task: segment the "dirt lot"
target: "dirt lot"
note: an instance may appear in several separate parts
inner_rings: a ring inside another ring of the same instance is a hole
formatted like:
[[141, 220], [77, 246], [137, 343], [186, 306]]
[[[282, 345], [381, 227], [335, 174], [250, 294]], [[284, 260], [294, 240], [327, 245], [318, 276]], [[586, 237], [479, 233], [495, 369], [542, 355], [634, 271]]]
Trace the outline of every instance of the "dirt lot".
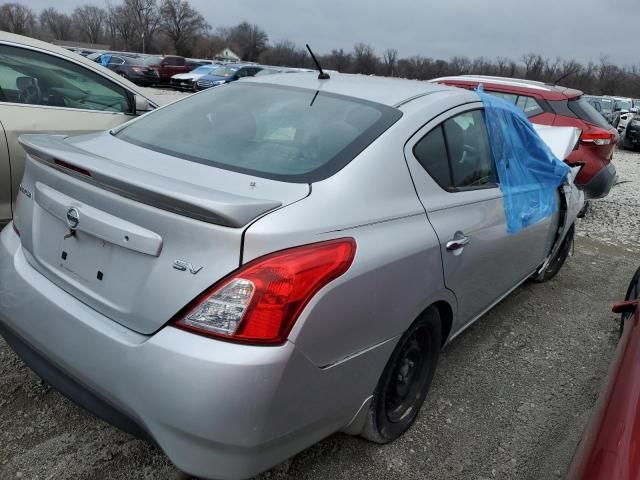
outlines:
[[[610, 311], [611, 302], [622, 297], [632, 273], [640, 262], [640, 197], [640, 155], [619, 151], [616, 158], [620, 179], [609, 198], [594, 203], [586, 219], [580, 222], [575, 254], [555, 279], [544, 285], [525, 284], [449, 346], [442, 355], [434, 385], [416, 425], [400, 440], [385, 447], [342, 435], [334, 435], [264, 475], [261, 479], [432, 479], [549, 479], [562, 477], [606, 374], [617, 341], [617, 319]], [[40, 479], [172, 479], [177, 472], [160, 451], [94, 418], [42, 383], [0, 339], [0, 478]]]

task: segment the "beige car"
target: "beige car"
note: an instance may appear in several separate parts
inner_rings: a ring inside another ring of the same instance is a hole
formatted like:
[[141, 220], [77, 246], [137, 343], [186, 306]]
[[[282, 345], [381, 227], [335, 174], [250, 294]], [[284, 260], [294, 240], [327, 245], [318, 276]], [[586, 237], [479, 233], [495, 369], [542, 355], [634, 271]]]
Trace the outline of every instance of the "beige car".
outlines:
[[0, 228], [11, 220], [14, 201], [19, 188], [24, 166], [24, 153], [17, 139], [22, 133], [41, 133], [78, 134], [109, 129], [157, 107], [162, 102], [127, 80], [100, 65], [63, 48], [23, 36], [0, 32]]

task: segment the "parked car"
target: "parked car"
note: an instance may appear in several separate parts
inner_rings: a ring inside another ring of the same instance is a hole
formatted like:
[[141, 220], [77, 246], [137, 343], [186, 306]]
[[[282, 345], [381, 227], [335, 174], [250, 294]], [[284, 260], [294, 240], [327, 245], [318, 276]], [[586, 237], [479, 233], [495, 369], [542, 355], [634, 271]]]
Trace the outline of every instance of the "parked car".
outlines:
[[12, 204], [18, 192], [24, 165], [24, 152], [18, 141], [19, 134], [49, 132], [61, 134], [85, 133], [114, 127], [158, 106], [159, 101], [141, 90], [132, 83], [96, 63], [60, 47], [26, 37], [0, 32], [0, 228], [12, 218]]
[[246, 65], [240, 64], [229, 64], [220, 66], [207, 75], [202, 77], [196, 81], [196, 90], [203, 90], [215, 86], [235, 81], [241, 78], [254, 76], [264, 68], [260, 65], [250, 64]]
[[612, 97], [614, 104], [614, 110], [620, 114], [620, 120], [617, 127], [617, 131], [620, 133], [624, 132], [628, 124], [631, 120], [637, 111], [633, 106], [633, 101], [631, 98], [621, 97]]
[[583, 96], [607, 121], [607, 122], [617, 129], [617, 127], [620, 121], [620, 112], [614, 109], [614, 101], [610, 98], [597, 96], [585, 95]]
[[584, 99], [581, 91], [534, 81], [496, 77], [462, 75], [464, 76], [442, 77], [431, 81], [464, 88], [475, 88], [482, 83], [485, 92], [497, 95], [514, 103], [523, 110], [531, 122], [543, 125], [578, 127], [582, 132], [578, 149], [566, 160], [569, 165], [582, 165], [575, 183], [583, 189], [587, 198], [601, 198], [607, 195], [614, 183], [616, 175], [615, 165], [611, 161], [618, 138], [616, 130]]
[[640, 353], [640, 309], [638, 305], [640, 294], [640, 269], [638, 269], [630, 282], [624, 302], [614, 305], [613, 311], [621, 314], [620, 327], [621, 337], [612, 363], [608, 381], [599, 398], [591, 419], [578, 446], [566, 479], [571, 480], [637, 480], [640, 467], [639, 447], [640, 443], [640, 364], [638, 360]]
[[145, 86], [150, 86], [159, 82], [159, 77], [156, 70], [146, 65], [142, 60], [121, 55], [109, 55], [107, 65], [108, 68], [124, 78], [138, 85]]
[[638, 149], [640, 145], [640, 115], [636, 112], [623, 131], [620, 136], [620, 147], [627, 149]]
[[169, 83], [172, 76], [177, 74], [190, 72], [195, 67], [187, 64], [185, 57], [169, 55], [161, 56], [154, 55], [144, 58], [144, 63], [148, 66], [154, 68], [157, 72], [161, 83]]
[[183, 90], [195, 90], [196, 86], [195, 82], [201, 78], [209, 74], [216, 69], [220, 67], [220, 65], [214, 64], [202, 65], [187, 73], [177, 74], [171, 77], [170, 84], [172, 88]]
[[[0, 303], [0, 331], [20, 357], [55, 388], [107, 420], [156, 442], [180, 469], [198, 477], [232, 479], [251, 477], [340, 429], [385, 444], [411, 427], [429, 389], [441, 347], [528, 278], [545, 281], [557, 273], [571, 249], [574, 222], [584, 197], [567, 176], [568, 167], [556, 159], [516, 109], [487, 95], [493, 105], [474, 92], [424, 82], [355, 75], [336, 75], [321, 81], [316, 73], [273, 75], [225, 85], [179, 101], [106, 133], [72, 137], [29, 135], [20, 138], [29, 155], [14, 222], [0, 233], [0, 270], [4, 297], [17, 300]], [[491, 149], [487, 131], [526, 143], [530, 150]], [[497, 109], [516, 126], [485, 122], [483, 108], [494, 121]], [[578, 134], [568, 128], [563, 152], [570, 152]], [[516, 207], [533, 193], [538, 209]], [[523, 191], [515, 172], [527, 178], [527, 191]]]

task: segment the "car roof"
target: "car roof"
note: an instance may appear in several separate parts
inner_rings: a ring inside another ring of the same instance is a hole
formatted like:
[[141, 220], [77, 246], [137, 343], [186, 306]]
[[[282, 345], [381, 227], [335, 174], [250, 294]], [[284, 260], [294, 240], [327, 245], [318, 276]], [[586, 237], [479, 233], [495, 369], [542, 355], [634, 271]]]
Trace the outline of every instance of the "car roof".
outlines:
[[474, 86], [481, 84], [488, 89], [524, 93], [534, 93], [548, 100], [562, 100], [581, 96], [583, 92], [579, 90], [532, 80], [496, 76], [476, 75], [462, 75], [456, 76], [441, 77], [429, 81], [432, 82], [443, 83], [449, 85]]
[[247, 82], [265, 84], [271, 84], [317, 90], [335, 94], [348, 96], [391, 106], [396, 107], [412, 99], [426, 95], [433, 92], [451, 90], [451, 87], [424, 81], [402, 79], [387, 77], [369, 76], [357, 74], [348, 74], [332, 73], [330, 80], [319, 80], [317, 71], [312, 72], [284, 73], [249, 78], [242, 81]]

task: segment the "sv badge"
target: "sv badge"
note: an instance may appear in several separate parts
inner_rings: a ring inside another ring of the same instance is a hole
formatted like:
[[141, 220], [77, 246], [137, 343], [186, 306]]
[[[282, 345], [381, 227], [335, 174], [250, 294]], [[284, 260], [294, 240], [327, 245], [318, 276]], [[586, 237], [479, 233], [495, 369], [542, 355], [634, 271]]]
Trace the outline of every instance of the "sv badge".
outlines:
[[192, 274], [195, 275], [200, 272], [203, 268], [203, 266], [195, 266], [191, 263], [180, 260], [176, 260], [173, 264], [173, 268], [180, 271], [188, 271]]

